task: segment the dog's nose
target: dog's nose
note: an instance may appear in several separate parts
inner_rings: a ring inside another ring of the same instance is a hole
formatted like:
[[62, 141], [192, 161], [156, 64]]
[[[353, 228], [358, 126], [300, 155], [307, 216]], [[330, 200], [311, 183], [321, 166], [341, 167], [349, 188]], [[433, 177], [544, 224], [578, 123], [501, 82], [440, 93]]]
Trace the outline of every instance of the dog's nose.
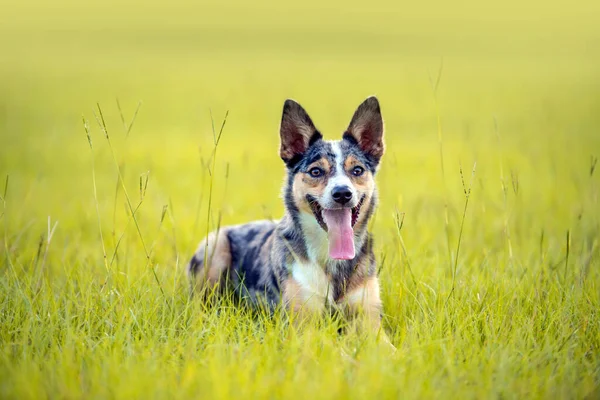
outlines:
[[333, 188], [332, 195], [334, 201], [340, 204], [345, 204], [352, 199], [353, 194], [352, 193], [352, 192], [348, 186], [338, 186]]

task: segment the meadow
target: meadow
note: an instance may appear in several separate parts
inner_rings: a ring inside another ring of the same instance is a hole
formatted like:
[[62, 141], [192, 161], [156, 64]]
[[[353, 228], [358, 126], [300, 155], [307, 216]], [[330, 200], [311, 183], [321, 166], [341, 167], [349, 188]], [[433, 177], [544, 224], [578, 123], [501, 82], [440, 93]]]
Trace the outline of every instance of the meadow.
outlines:
[[[429, 3], [306, 1], [301, 3], [191, 2], [81, 2], [59, 0], [51, 2], [1, 2], [0, 24], [0, 398], [289, 398], [598, 398], [600, 394], [600, 27], [600, 7], [594, 2]], [[372, 93], [379, 97], [386, 126], [386, 152], [377, 179], [381, 203], [373, 222], [385, 310], [384, 327], [398, 351], [392, 355], [361, 334], [338, 335], [336, 321], [328, 320], [299, 332], [290, 327], [283, 312], [272, 317], [233, 306], [227, 299], [211, 307], [189, 298], [184, 266], [209, 228], [257, 219], [281, 217], [284, 166], [278, 156], [278, 127], [285, 98], [299, 100], [328, 140], [340, 137], [358, 104]], [[227, 117], [216, 152], [214, 137]], [[340, 347], [356, 361], [340, 356]]]

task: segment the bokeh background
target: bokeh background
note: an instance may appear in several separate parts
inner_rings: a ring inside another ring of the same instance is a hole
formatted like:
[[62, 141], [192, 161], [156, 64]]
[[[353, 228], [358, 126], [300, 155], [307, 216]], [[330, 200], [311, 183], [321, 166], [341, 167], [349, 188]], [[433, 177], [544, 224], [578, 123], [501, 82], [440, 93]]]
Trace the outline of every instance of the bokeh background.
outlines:
[[[10, 213], [15, 227], [48, 215], [62, 223], [57, 235], [74, 234], [95, 217], [89, 150], [81, 118], [89, 119], [98, 163], [96, 170], [100, 207], [112, 208], [116, 181], [114, 162], [92, 113], [97, 103], [101, 105], [119, 162], [127, 164], [124, 173], [135, 191], [139, 174], [150, 173], [148, 204], [139, 211], [160, 214], [163, 205], [172, 201], [183, 239], [198, 238], [186, 225], [195, 216], [202, 187], [202, 159], [209, 159], [212, 148], [210, 109], [218, 126], [228, 109], [230, 113], [218, 158], [215, 197], [225, 223], [282, 214], [278, 196], [283, 168], [277, 156], [279, 120], [283, 101], [290, 96], [305, 106], [327, 138], [338, 138], [356, 106], [371, 93], [380, 97], [386, 123], [388, 150], [381, 173], [384, 217], [396, 206], [410, 214], [409, 223], [430, 225], [432, 240], [444, 223], [437, 210], [446, 196], [462, 198], [459, 163], [470, 173], [474, 161], [478, 161], [476, 207], [483, 207], [486, 192], [491, 195], [489, 214], [499, 214], [502, 203], [499, 161], [504, 158], [504, 180], [519, 177], [522, 200], [536, 207], [522, 209], [525, 215], [514, 215], [515, 223], [530, 226], [534, 219], [546, 228], [564, 232], [569, 226], [560, 217], [572, 216], [577, 207], [575, 186], [585, 184], [585, 172], [598, 148], [600, 31], [597, 26], [598, 6], [593, 2], [569, 5], [565, 2], [419, 3], [375, 2], [371, 3], [307, 2], [286, 4], [275, 2], [74, 2], [63, 1], [4, 3], [1, 18], [0, 171], [11, 176], [11, 193], [22, 213]], [[118, 99], [127, 124], [142, 101], [137, 119], [127, 140], [117, 105]], [[440, 119], [445, 157], [445, 178], [440, 169], [438, 115]], [[229, 163], [227, 195], [220, 186]], [[441, 68], [436, 107], [432, 82], [436, 83]]]
[[[380, 100], [385, 121], [387, 150], [377, 178], [382, 202], [373, 224], [382, 271], [382, 288], [389, 319], [386, 326], [399, 348], [427, 349], [427, 356], [411, 360], [422, 369], [396, 365], [408, 379], [390, 394], [438, 395], [462, 385], [459, 371], [450, 369], [448, 381], [439, 375], [440, 343], [452, 343], [460, 350], [446, 358], [469, 354], [477, 360], [490, 360], [484, 382], [477, 379], [478, 366], [470, 364], [468, 377], [480, 394], [527, 394], [528, 382], [535, 377], [537, 395], [586, 394], [597, 385], [599, 339], [597, 329], [597, 310], [599, 212], [597, 158], [600, 154], [600, 4], [594, 1], [412, 2], [383, 1], [355, 2], [305, 0], [301, 2], [192, 1], [2, 1], [0, 4], [0, 193], [3, 197], [2, 231], [2, 291], [7, 327], [3, 338], [24, 353], [3, 353], [3, 387], [5, 396], [50, 394], [107, 395], [101, 387], [69, 385], [71, 369], [93, 382], [96, 375], [45, 360], [42, 354], [23, 350], [34, 320], [42, 321], [37, 332], [51, 342], [61, 324], [32, 305], [31, 298], [52, 299], [67, 292], [72, 305], [91, 295], [89, 304], [103, 304], [105, 282], [121, 280], [121, 292], [139, 292], [144, 285], [151, 293], [124, 303], [134, 307], [160, 307], [152, 269], [167, 295], [186, 303], [184, 264], [208, 228], [262, 218], [278, 218], [284, 210], [279, 196], [285, 168], [278, 156], [278, 129], [284, 99], [293, 98], [304, 106], [327, 139], [339, 138], [359, 103], [374, 93]], [[507, 325], [507, 315], [517, 315], [521, 327], [531, 323], [531, 341], [516, 341], [528, 335], [516, 328], [488, 346], [458, 341], [441, 316], [466, 320], [474, 315], [444, 312], [449, 293], [463, 300], [501, 305], [480, 323], [490, 331]], [[546, 340], [544, 374], [531, 359], [516, 359]], [[138, 393], [159, 384], [169, 394], [168, 373], [152, 372]], [[299, 388], [322, 388], [299, 377], [293, 386], [280, 386], [280, 395], [303, 394]], [[200, 366], [189, 374], [196, 383], [218, 375], [218, 367], [208, 374]], [[137, 375], [136, 359], [124, 358], [124, 378]], [[213, 125], [217, 130], [229, 112], [214, 160]], [[545, 304], [554, 304], [550, 325], [538, 321]], [[571, 302], [565, 303], [564, 286], [576, 290]], [[90, 286], [71, 287], [74, 274]], [[111, 144], [97, 122], [104, 117]], [[395, 217], [397, 212], [404, 218], [399, 237]], [[110, 361], [92, 358], [90, 362], [110, 368]], [[231, 387], [267, 388], [255, 382]], [[129, 215], [135, 207], [139, 232]], [[83, 120], [89, 124], [91, 147], [88, 142]], [[227, 395], [208, 384], [208, 393]], [[36, 384], [18, 386], [34, 375]], [[465, 190], [472, 190], [465, 213]], [[547, 353], [564, 355], [547, 361]], [[431, 314], [422, 308], [429, 301]]]

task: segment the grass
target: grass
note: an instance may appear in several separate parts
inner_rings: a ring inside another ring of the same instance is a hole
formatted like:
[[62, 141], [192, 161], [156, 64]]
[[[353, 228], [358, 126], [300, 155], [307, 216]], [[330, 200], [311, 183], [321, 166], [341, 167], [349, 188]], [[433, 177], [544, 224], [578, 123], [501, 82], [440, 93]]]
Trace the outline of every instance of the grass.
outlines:
[[[0, 398], [246, 398], [399, 398], [597, 398], [600, 392], [600, 210], [597, 160], [600, 152], [600, 53], [596, 3], [572, 5], [555, 2], [399, 6], [396, 2], [351, 5], [307, 1], [300, 4], [191, 3], [78, 3], [64, 1], [5, 5], [0, 20], [0, 193]], [[285, 168], [278, 158], [278, 124], [284, 99], [291, 96], [305, 106], [326, 138], [338, 138], [359, 102], [373, 93], [379, 96], [386, 124], [386, 153], [377, 179], [381, 201], [373, 223], [385, 311], [385, 329], [399, 351], [394, 357], [357, 333], [339, 337], [334, 319], [298, 333], [289, 327], [282, 312], [272, 318], [233, 306], [227, 298], [212, 308], [189, 299], [184, 265], [207, 230], [260, 218], [278, 218], [283, 210], [279, 196]], [[342, 347], [359, 361], [352, 364], [339, 355]]]

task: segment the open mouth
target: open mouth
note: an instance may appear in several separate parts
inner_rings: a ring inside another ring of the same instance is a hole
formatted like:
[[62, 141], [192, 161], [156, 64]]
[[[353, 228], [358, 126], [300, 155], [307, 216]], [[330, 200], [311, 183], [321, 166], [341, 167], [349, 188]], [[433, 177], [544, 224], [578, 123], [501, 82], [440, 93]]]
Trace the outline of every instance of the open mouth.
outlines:
[[329, 258], [339, 260], [352, 260], [356, 255], [354, 240], [354, 226], [358, 220], [365, 195], [362, 197], [356, 206], [351, 208], [347, 207], [332, 209], [325, 209], [321, 207], [314, 197], [306, 196], [315, 217], [322, 229], [327, 232], [329, 251]]
[[[315, 198], [309, 195], [306, 196], [308, 202], [315, 217], [320, 226], [327, 232], [328, 228], [323, 216], [323, 209]], [[356, 206], [351, 208], [351, 225], [353, 228], [359, 218], [360, 212], [365, 198], [364, 194]]]

